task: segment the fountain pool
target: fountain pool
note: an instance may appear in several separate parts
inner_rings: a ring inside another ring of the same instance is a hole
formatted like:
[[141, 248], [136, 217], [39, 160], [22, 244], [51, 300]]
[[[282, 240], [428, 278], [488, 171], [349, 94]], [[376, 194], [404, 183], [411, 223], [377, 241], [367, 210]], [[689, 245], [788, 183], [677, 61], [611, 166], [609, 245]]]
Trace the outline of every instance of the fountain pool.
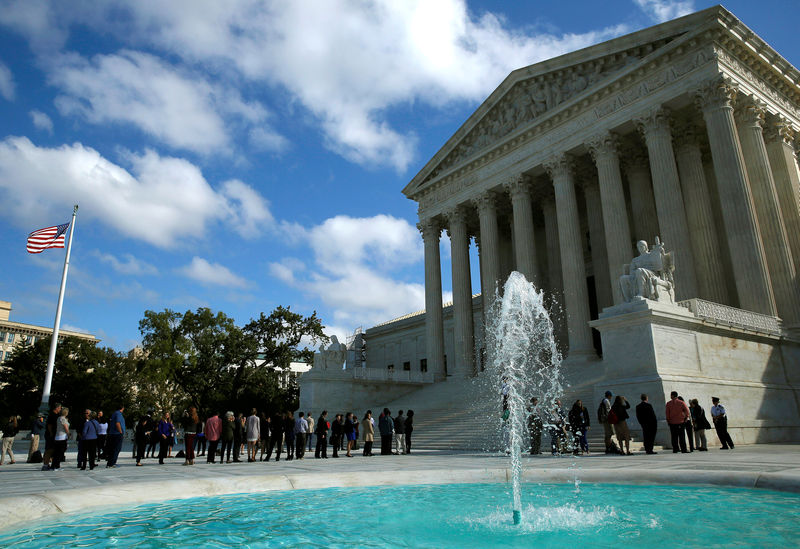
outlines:
[[794, 545], [800, 534], [800, 495], [752, 489], [710, 487], [640, 486], [605, 484], [521, 484], [524, 498], [520, 524], [515, 526], [508, 512], [509, 488], [508, 484], [463, 484], [299, 490], [185, 499], [125, 508], [103, 513], [96, 511], [40, 520], [38, 525], [0, 534], [0, 546], [50, 547], [54, 546], [177, 547], [218, 546], [345, 547], [530, 547], [540, 543], [550, 547], [567, 543], [596, 547], [622, 542], [633, 546], [679, 544], [683, 547], [734, 544], [738, 547]]

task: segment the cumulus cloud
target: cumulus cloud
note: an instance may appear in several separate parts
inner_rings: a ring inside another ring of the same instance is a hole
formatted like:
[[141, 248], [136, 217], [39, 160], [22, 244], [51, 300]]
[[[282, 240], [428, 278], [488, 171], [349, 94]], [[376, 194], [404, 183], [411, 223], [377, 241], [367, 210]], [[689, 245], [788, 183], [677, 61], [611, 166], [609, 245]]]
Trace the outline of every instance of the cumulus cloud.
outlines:
[[15, 85], [12, 73], [6, 65], [0, 62], [0, 96], [9, 101], [13, 101], [15, 97]]
[[212, 263], [202, 258], [195, 256], [189, 265], [179, 269], [180, 273], [192, 279], [207, 285], [215, 285], [233, 288], [246, 288], [251, 285], [247, 280], [235, 274], [226, 267], [218, 263]]
[[[29, 35], [32, 43], [64, 44], [62, 36], [74, 21], [112, 35], [130, 47], [146, 47], [150, 54], [127, 51], [86, 61], [73, 61], [61, 69], [51, 64], [55, 81], [74, 102], [61, 105], [92, 118], [112, 117], [117, 104], [133, 106], [132, 114], [116, 114], [136, 118], [145, 131], [174, 144], [202, 150], [213, 147], [208, 140], [223, 140], [219, 121], [207, 114], [196, 121], [214, 130], [199, 133], [177, 127], [168, 115], [164, 128], [152, 127], [155, 116], [136, 114], [144, 102], [155, 114], [169, 107], [180, 109], [210, 104], [212, 113], [227, 108], [214, 100], [219, 95], [192, 76], [194, 70], [208, 70], [229, 81], [241, 81], [288, 93], [291, 102], [301, 105], [315, 117], [330, 149], [358, 164], [391, 166], [400, 172], [406, 170], [416, 155], [417, 136], [391, 122], [394, 110], [416, 102], [438, 106], [460, 101], [480, 101], [512, 70], [619, 35], [629, 29], [623, 25], [577, 34], [512, 30], [507, 21], [489, 11], [477, 16], [468, 9], [465, 0], [427, 0], [355, 2], [347, 0], [331, 0], [327, 2], [234, 0], [225, 3], [191, 0], [140, 0], [126, 5], [68, 4], [40, 0], [27, 18], [17, 14], [20, 2], [14, 2], [13, 14], [0, 14], [0, 20]], [[261, 120], [250, 133], [251, 144], [279, 151], [286, 143]], [[145, 86], [155, 86], [154, 99], [138, 97]], [[51, 38], [40, 36], [54, 25], [58, 27]], [[175, 106], [164, 96], [168, 91], [176, 93]], [[102, 76], [109, 81], [86, 82], [92, 76]], [[130, 102], [124, 92], [129, 84], [132, 88]], [[240, 107], [252, 105], [239, 97]], [[153, 55], [171, 59], [169, 64]]]
[[48, 115], [38, 110], [33, 110], [29, 112], [33, 123], [36, 128], [42, 130], [46, 131], [51, 134], [53, 133], [53, 125], [52, 121]]
[[232, 137], [226, 118], [230, 116], [250, 124], [262, 123], [267, 117], [267, 110], [257, 102], [245, 102], [235, 88], [211, 84], [207, 80], [184, 69], [177, 68], [152, 55], [128, 50], [124, 50], [116, 54], [95, 56], [90, 61], [74, 54], [59, 56], [51, 65], [48, 79], [62, 91], [55, 103], [61, 114], [79, 116], [94, 124], [115, 123], [129, 123], [163, 143], [173, 147], [204, 154], [230, 152]]
[[110, 265], [118, 273], [130, 275], [154, 275], [158, 274], [158, 269], [154, 266], [142, 260], [138, 259], [131, 254], [127, 253], [120, 258], [110, 254], [97, 251], [96, 254], [101, 261]]
[[305, 239], [313, 253], [313, 265], [309, 267], [297, 259], [289, 258], [270, 264], [270, 273], [281, 281], [299, 289], [320, 300], [333, 310], [333, 318], [325, 320], [339, 326], [371, 325], [424, 307], [424, 285], [415, 282], [404, 280], [401, 273], [404, 268], [420, 262], [422, 258], [422, 245], [417, 229], [405, 220], [385, 215], [378, 215], [370, 218], [356, 218], [345, 216], [335, 216], [305, 231]]
[[651, 19], [657, 22], [662, 22], [686, 15], [695, 11], [694, 0], [633, 0]]
[[10, 137], [0, 142], [0, 188], [5, 190], [7, 214], [26, 227], [32, 222], [52, 224], [54, 219], [67, 216], [69, 204], [80, 204], [82, 217], [98, 220], [121, 234], [164, 248], [172, 247], [181, 241], [202, 239], [209, 224], [215, 222], [224, 223], [241, 234], [252, 234], [252, 227], [268, 228], [273, 221], [266, 201], [245, 183], [234, 181], [223, 184], [220, 191], [212, 188], [195, 165], [183, 159], [162, 156], [151, 150], [142, 154], [126, 153], [125, 158], [130, 167], [130, 171], [106, 159], [95, 150], [78, 143], [54, 148], [38, 147], [25, 137]]

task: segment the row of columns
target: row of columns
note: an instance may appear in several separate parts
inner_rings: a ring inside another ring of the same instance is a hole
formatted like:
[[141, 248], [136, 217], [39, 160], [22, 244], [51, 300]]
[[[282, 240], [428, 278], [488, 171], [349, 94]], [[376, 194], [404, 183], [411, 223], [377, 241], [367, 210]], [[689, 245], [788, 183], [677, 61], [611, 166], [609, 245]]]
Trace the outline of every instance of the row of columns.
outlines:
[[[632, 259], [634, 239], [660, 235], [675, 258], [676, 289], [679, 299], [698, 297], [721, 303], [736, 302], [743, 309], [781, 317], [790, 325], [800, 324], [800, 292], [797, 275], [800, 258], [800, 183], [791, 127], [780, 120], [764, 137], [765, 107], [752, 99], [736, 100], [736, 87], [720, 76], [697, 92], [695, 101], [705, 120], [736, 293], [735, 300], [728, 294], [721, 244], [714, 224], [713, 205], [695, 125], [679, 125], [680, 143], [673, 149], [673, 122], [669, 110], [658, 106], [633, 120], [645, 142], [649, 164], [632, 156], [620, 161], [618, 136], [602, 131], [585, 142], [597, 170], [584, 184], [595, 274], [599, 289], [610, 285], [609, 300], [618, 305], [623, 299], [617, 282], [623, 265]], [[539, 285], [545, 275], [552, 291], [563, 298], [570, 356], [593, 354], [587, 286], [573, 160], [566, 152], [551, 156], [543, 165], [552, 182], [553, 195], [540, 200], [545, 226], [548, 273], [538, 271], [531, 181], [521, 173], [503, 184], [512, 205], [515, 268]], [[469, 236], [464, 205], [444, 214], [451, 238], [456, 357], [451, 373], [469, 375], [476, 372], [469, 258]], [[425, 242], [426, 324], [429, 369], [442, 374], [444, 354], [439, 253], [440, 225], [429, 218], [419, 224]], [[481, 282], [486, 311], [502, 278], [496, 195], [487, 191], [471, 201], [479, 217]], [[628, 180], [634, 233], [630, 226], [622, 179], [623, 167]], [[598, 293], [598, 303], [607, 300]]]

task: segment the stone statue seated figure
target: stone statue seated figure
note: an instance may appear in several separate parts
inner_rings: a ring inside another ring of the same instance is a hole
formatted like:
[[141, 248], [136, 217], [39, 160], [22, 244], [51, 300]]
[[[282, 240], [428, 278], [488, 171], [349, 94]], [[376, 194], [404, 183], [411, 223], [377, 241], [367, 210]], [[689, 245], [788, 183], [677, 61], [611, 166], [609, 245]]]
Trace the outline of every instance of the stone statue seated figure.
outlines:
[[663, 245], [657, 236], [655, 245], [649, 250], [646, 241], [638, 241], [637, 246], [640, 255], [634, 258], [629, 265], [623, 265], [623, 274], [620, 278], [620, 286], [623, 297], [626, 302], [645, 299], [667, 303], [674, 303], [675, 299], [673, 274], [674, 268], [672, 253], [666, 253]]
[[330, 344], [327, 348], [323, 345], [319, 347], [319, 353], [315, 353], [313, 368], [330, 369], [341, 369], [346, 357], [347, 348], [345, 344], [339, 342], [337, 336], [332, 335]]

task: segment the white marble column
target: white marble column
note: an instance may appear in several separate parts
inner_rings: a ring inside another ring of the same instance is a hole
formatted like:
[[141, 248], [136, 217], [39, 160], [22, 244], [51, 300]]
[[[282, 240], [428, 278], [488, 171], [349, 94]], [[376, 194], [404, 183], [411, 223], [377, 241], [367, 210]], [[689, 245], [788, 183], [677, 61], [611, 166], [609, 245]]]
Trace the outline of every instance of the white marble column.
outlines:
[[651, 182], [650, 169], [646, 152], [637, 147], [626, 150], [625, 155], [624, 167], [629, 186], [634, 234], [632, 235], [635, 241], [644, 240], [648, 242], [653, 241], [655, 236], [660, 235], [660, 231]]
[[425, 317], [426, 333], [426, 346], [428, 371], [438, 378], [445, 377], [444, 362], [444, 343], [442, 305], [442, 291], [440, 253], [439, 246], [441, 231], [441, 226], [437, 220], [429, 218], [419, 221], [418, 228], [422, 234], [424, 243], [425, 275], [425, 291], [426, 313]]
[[[632, 258], [633, 249], [620, 168], [616, 137], [607, 131], [592, 138], [587, 144], [597, 169], [600, 202], [607, 257], [608, 276], [604, 277], [611, 282], [613, 304], [619, 304], [624, 301], [619, 284], [615, 283], [622, 274], [623, 265], [629, 263]], [[597, 207], [596, 203], [589, 205], [587, 196], [587, 204], [590, 210]], [[597, 271], [594, 278], [598, 280]]]
[[565, 311], [569, 338], [569, 348], [568, 355], [571, 357], [594, 354], [591, 332], [588, 323], [590, 319], [586, 278], [579, 218], [571, 161], [565, 153], [553, 157], [545, 164], [545, 168], [553, 181], [557, 215]]
[[716, 230], [709, 191], [702, 162], [702, 154], [697, 139], [697, 129], [693, 122], [686, 122], [680, 126], [678, 132], [681, 136], [676, 149], [676, 156], [682, 187], [694, 258], [696, 262], [696, 272], [698, 284], [698, 297], [718, 303], [729, 304], [729, 298], [724, 280], [725, 275], [722, 265], [722, 256]]
[[544, 222], [547, 260], [547, 287], [551, 301], [547, 304], [551, 306], [551, 316], [562, 352], [566, 350], [568, 338], [564, 321], [563, 288], [560, 255], [560, 250], [558, 230], [558, 223], [554, 195], [545, 195], [540, 200]]
[[703, 114], [707, 129], [717, 183], [720, 205], [728, 241], [739, 305], [743, 309], [775, 316], [776, 311], [757, 221], [741, 148], [735, 126], [732, 103], [736, 90], [722, 77], [709, 82], [698, 91], [697, 102]]
[[596, 206], [601, 202], [601, 192], [595, 175], [582, 181], [583, 192], [586, 205], [589, 234], [589, 238], [594, 276], [598, 313], [605, 308], [615, 304], [613, 289], [619, 286], [618, 279], [622, 271], [622, 265], [619, 266], [619, 272], [612, 280], [609, 275], [613, 272], [609, 267], [609, 261], [610, 253], [607, 246], [604, 225], [604, 212]]
[[676, 266], [674, 275], [676, 286], [676, 299], [680, 300], [697, 297], [697, 285], [688, 226], [676, 163], [673, 150], [668, 108], [657, 108], [636, 119], [637, 127], [644, 136], [647, 146], [656, 207], [661, 234], [661, 239], [665, 244], [667, 250], [672, 250]]
[[797, 325], [800, 321], [800, 291], [776, 192], [762, 131], [766, 106], [751, 98], [736, 101], [738, 105], [735, 115], [741, 145], [759, 227], [778, 315], [789, 325]]
[[448, 222], [451, 245], [451, 256], [454, 326], [454, 363], [450, 371], [453, 375], [462, 376], [476, 375], [475, 366], [474, 337], [471, 280], [469, 253], [469, 236], [467, 228], [465, 211], [459, 207], [445, 213]]
[[524, 275], [527, 280], [539, 286], [540, 281], [536, 257], [531, 190], [529, 178], [520, 174], [511, 178], [504, 186], [511, 198], [513, 213], [513, 229], [515, 249], [516, 269]]
[[481, 250], [481, 256], [483, 273], [482, 282], [487, 285], [481, 288], [483, 298], [484, 311], [488, 311], [497, 292], [497, 285], [500, 275], [500, 251], [499, 230], [497, 220], [496, 197], [492, 192], [487, 191], [472, 201], [478, 209]]
[[796, 273], [800, 273], [800, 175], [797, 164], [794, 143], [796, 133], [788, 122], [781, 117], [774, 116], [769, 118], [764, 134], [769, 161], [772, 171], [783, 220], [785, 225]]

